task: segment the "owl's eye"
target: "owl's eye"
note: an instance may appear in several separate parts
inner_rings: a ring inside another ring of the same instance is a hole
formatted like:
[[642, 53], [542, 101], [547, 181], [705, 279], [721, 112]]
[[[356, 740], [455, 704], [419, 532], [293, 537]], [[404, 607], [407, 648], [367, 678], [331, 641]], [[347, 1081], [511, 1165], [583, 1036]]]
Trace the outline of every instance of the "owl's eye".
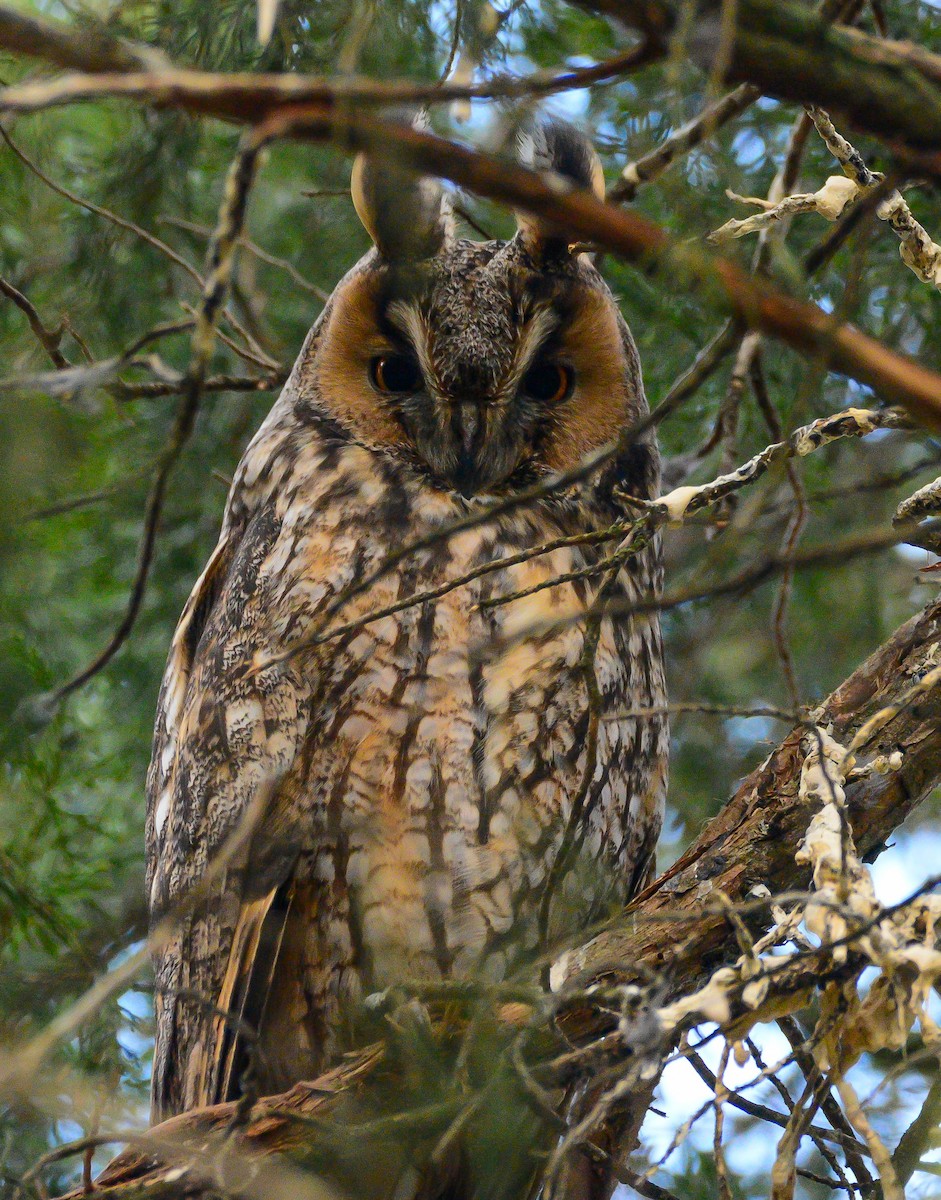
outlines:
[[420, 368], [416, 360], [408, 355], [392, 353], [378, 356], [372, 360], [370, 368], [372, 381], [375, 387], [381, 392], [389, 394], [409, 394], [419, 389], [422, 380]]
[[541, 361], [530, 367], [523, 377], [520, 390], [530, 398], [547, 404], [557, 403], [567, 398], [571, 391], [574, 378], [572, 370], [561, 364], [548, 361]]

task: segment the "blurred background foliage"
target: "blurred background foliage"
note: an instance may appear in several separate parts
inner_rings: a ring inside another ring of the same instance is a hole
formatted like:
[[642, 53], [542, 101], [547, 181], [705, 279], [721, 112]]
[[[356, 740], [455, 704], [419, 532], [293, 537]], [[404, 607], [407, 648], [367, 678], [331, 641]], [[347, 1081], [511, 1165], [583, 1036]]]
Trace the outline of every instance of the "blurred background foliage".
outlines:
[[[125, 398], [101, 386], [63, 397], [53, 386], [8, 384], [51, 367], [19, 308], [0, 295], [0, 910], [0, 1040], [15, 1045], [43, 1025], [142, 936], [143, 789], [157, 687], [175, 621], [217, 534], [227, 484], [243, 448], [277, 393], [216, 392], [205, 395], [194, 436], [173, 473], [143, 608], [132, 635], [108, 667], [54, 710], [42, 699], [96, 655], [120, 620], [134, 576], [148, 480], [173, 420], [176, 398]], [[28, 162], [0, 143], [0, 274], [29, 297], [49, 329], [66, 322], [61, 349], [72, 363], [109, 358], [161, 323], [180, 320], [200, 294], [189, 274], [135, 232], [62, 196], [49, 181], [157, 236], [199, 270], [239, 131], [220, 122], [95, 102], [5, 121], [7, 132]], [[618, 41], [608, 25], [556, 0], [512, 4], [494, 39], [481, 31], [481, 7], [466, 0], [284, 2], [268, 48], [256, 44], [254, 0], [130, 0], [99, 4], [65, 0], [21, 7], [76, 23], [101, 19], [112, 32], [158, 48], [179, 64], [221, 70], [358, 71], [384, 79], [436, 80], [456, 51], [476, 60], [478, 74], [587, 64], [615, 53]], [[279, 143], [271, 149], [252, 195], [245, 247], [238, 258], [231, 308], [266, 354], [288, 369], [332, 285], [368, 247], [347, 195], [349, 162], [331, 149]], [[796, 575], [788, 634], [804, 702], [821, 698], [935, 591], [926, 553], [906, 548]], [[819, 217], [807, 215], [776, 248], [769, 269], [782, 285], [846, 316], [872, 335], [941, 371], [940, 296], [904, 268], [890, 230], [863, 225], [812, 281], [804, 274], [804, 258], [831, 230]], [[61, 1056], [90, 1086], [44, 1093], [0, 1122], [0, 1168], [6, 1186], [55, 1142], [140, 1113], [148, 1072], [148, 1001], [144, 982], [105, 1010]], [[770, 631], [776, 584], [746, 595], [678, 608], [665, 619], [672, 698], [733, 706], [789, 705]], [[698, 238], [743, 211], [724, 194], [766, 195], [796, 116], [794, 108], [763, 99], [638, 194], [635, 205], [681, 239]], [[798, 465], [813, 504], [803, 546], [886, 525], [897, 501], [938, 473], [941, 445], [920, 432], [879, 434], [837, 444]], [[706, 78], [685, 63], [656, 65], [621, 80], [554, 97], [546, 105], [591, 129], [611, 183], [628, 160], [652, 149], [710, 98]], [[667, 864], [785, 729], [775, 721], [694, 714], [675, 719], [670, 808], [660, 865]], [[667, 275], [639, 271], [605, 257], [604, 269], [639, 344], [649, 398], [656, 403], [722, 324], [722, 317]], [[779, 546], [793, 502], [784, 474], [774, 474], [745, 494], [721, 535], [702, 525], [667, 534], [670, 589], [723, 577]], [[787, 350], [767, 342], [763, 359], [770, 395], [783, 429], [875, 398], [840, 377], [816, 373]], [[686, 456], [708, 439], [729, 384], [731, 357], [660, 433], [666, 457]], [[938, 805], [928, 804], [898, 841], [896, 870], [913, 884], [937, 850]], [[886, 0], [889, 33], [941, 51], [936, 6], [916, 0]], [[474, 102], [466, 122], [445, 108], [434, 113], [440, 129], [485, 145], [515, 113], [494, 102]], [[708, 1144], [692, 1141], [670, 1168], [684, 1179], [683, 1197], [716, 1194]], [[740, 462], [774, 438], [747, 390], [734, 452]], [[810, 136], [797, 190], [814, 190], [837, 169], [822, 143]], [[917, 185], [906, 194], [918, 220], [941, 238], [941, 196]], [[483, 227], [505, 237], [514, 225], [506, 213], [464, 196], [460, 201]], [[892, 1134], [906, 1105], [897, 1085], [886, 1093], [876, 1119]], [[156, 346], [165, 364], [185, 369], [190, 344], [185, 332]], [[245, 375], [258, 371], [219, 343], [212, 372]], [[2, 82], [43, 74], [33, 63], [0, 54]], [[761, 1194], [759, 1157], [741, 1163], [741, 1195]], [[709, 479], [722, 467], [720, 448], [703, 458], [692, 479]], [[880, 146], [858, 139], [872, 166], [886, 166]], [[742, 240], [728, 252], [748, 264], [755, 241]], [[75, 1177], [67, 1164], [50, 1185]]]

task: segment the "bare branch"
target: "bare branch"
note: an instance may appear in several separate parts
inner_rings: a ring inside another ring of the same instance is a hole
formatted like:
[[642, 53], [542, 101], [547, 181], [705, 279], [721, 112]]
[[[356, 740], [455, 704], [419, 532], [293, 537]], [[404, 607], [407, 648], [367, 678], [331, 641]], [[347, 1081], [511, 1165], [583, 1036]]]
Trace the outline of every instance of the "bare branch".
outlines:
[[[192, 264], [160, 238], [137, 224], [103, 206], [83, 198], [52, 179], [15, 143], [7, 130], [0, 123], [0, 135], [8, 147], [16, 156], [44, 185], [67, 201], [99, 216], [116, 226], [129, 232], [159, 252], [184, 271], [201, 290], [205, 287], [205, 280]], [[278, 366], [271, 359], [263, 355], [258, 346], [231, 313], [227, 311], [224, 316], [251, 349], [252, 360], [263, 366]], [[247, 351], [237, 350], [243, 358]]]
[[[402, 161], [425, 173], [439, 175], [486, 196], [519, 207], [567, 231], [574, 238], [604, 246], [629, 260], [669, 264], [674, 275], [705, 288], [723, 307], [752, 326], [781, 339], [797, 351], [873, 387], [886, 398], [904, 405], [920, 420], [941, 425], [941, 378], [915, 361], [882, 345], [813, 305], [794, 300], [754, 280], [724, 259], [709, 259], [693, 248], [677, 246], [664, 230], [633, 212], [604, 204], [587, 191], [574, 190], [557, 177], [545, 177], [423, 131], [344, 110], [342, 117], [321, 104], [280, 111], [266, 122], [266, 137], [342, 138], [350, 149], [386, 154], [393, 148]], [[125, 86], [125, 93], [150, 103], [178, 104], [196, 111], [222, 113], [216, 92], [225, 86], [227, 77], [202, 76], [198, 73], [175, 72], [143, 77], [136, 92]], [[133, 76], [107, 76], [108, 86], [133, 82]], [[0, 91], [0, 111], [10, 107], [11, 90]], [[186, 86], [170, 85], [169, 78], [187, 77]]]
[[[818, 192], [787, 195], [775, 203], [760, 199], [739, 196], [730, 191], [726, 194], [734, 200], [759, 206], [763, 211], [742, 220], [732, 219], [708, 236], [708, 241], [717, 244], [765, 229], [771, 224], [800, 213], [815, 212], [832, 221], [838, 221], [850, 207], [882, 184], [883, 177], [869, 169], [861, 155], [835, 128], [827, 113], [819, 107], [807, 106], [807, 112], [828, 148], [844, 169], [845, 175], [830, 177]], [[876, 215], [891, 226], [901, 240], [900, 252], [903, 262], [923, 281], [941, 289], [941, 249], [915, 219], [898, 189], [892, 188], [874, 204]]]
[[[270, 390], [283, 384], [287, 376], [286, 372], [280, 371], [266, 377], [225, 375], [209, 377], [203, 382], [202, 393], [225, 391], [246, 392], [257, 392]], [[108, 386], [115, 396], [123, 400], [138, 398], [153, 399], [182, 394], [185, 389], [185, 378], [181, 376], [177, 381], [144, 381], [136, 383], [125, 382], [120, 380]]]
[[833, 221], [837, 220], [849, 204], [857, 198], [858, 190], [852, 181], [843, 176], [831, 176], [819, 191], [812, 193], [790, 195], [776, 203], [753, 197], [742, 197], [731, 191], [726, 193], [730, 199], [746, 204], [759, 206], [762, 211], [742, 220], [731, 219], [708, 236], [707, 241], [716, 245], [760, 231], [771, 224], [801, 213], [815, 212]]
[[[172, 67], [162, 63], [123, 73], [97, 73], [95, 68], [43, 82], [26, 83], [3, 89], [0, 111], [35, 111], [53, 106], [109, 96], [171, 104], [241, 122], [256, 122], [287, 105], [354, 105], [360, 108], [427, 104], [457, 100], [511, 98], [534, 98], [584, 87], [618, 77], [647, 63], [653, 55], [645, 42], [608, 60], [559, 73], [542, 71], [526, 77], [499, 76], [485, 83], [419, 83], [374, 80], [353, 76], [328, 79], [297, 74], [218, 74]], [[18, 49], [4, 44], [0, 26], [0, 49]]]
[[93, 660], [42, 701], [46, 711], [53, 711], [67, 696], [86, 683], [108, 664], [127, 639], [136, 622], [145, 594], [169, 478], [193, 430], [205, 378], [215, 339], [215, 325], [223, 309], [231, 275], [233, 257], [243, 225], [248, 196], [265, 138], [252, 131], [244, 140], [228, 175], [217, 226], [210, 243], [208, 273], [192, 336], [192, 352], [185, 391], [167, 441], [157, 462], [146, 504], [137, 567], [129, 599], [121, 621], [107, 644]]
[[655, 149], [624, 167], [617, 182], [608, 190], [607, 197], [610, 202], [623, 202], [633, 200], [640, 186], [656, 179], [681, 157], [700, 145], [720, 128], [747, 110], [760, 97], [760, 90], [746, 83], [711, 104], [694, 118], [672, 133]]
[[36, 57], [63, 67], [92, 71], [122, 72], [151, 68], [165, 64], [165, 58], [152, 48], [120, 41], [107, 34], [103, 28], [95, 30], [67, 25], [29, 16], [3, 5], [0, 9], [0, 47], [10, 52]]
[[70, 364], [59, 348], [62, 331], [62, 327], [54, 331], [47, 329], [43, 323], [35, 307], [26, 296], [5, 279], [0, 276], [0, 291], [10, 299], [26, 316], [31, 329], [52, 362], [57, 369], [69, 368]]
[[[941, 289], [941, 247], [932, 240], [925, 229], [915, 219], [898, 189], [890, 192], [876, 207], [876, 215], [891, 226], [900, 239], [900, 255], [904, 263], [923, 281]], [[881, 183], [881, 176], [871, 171], [858, 151], [837, 132], [827, 113], [819, 108], [810, 106], [807, 111], [828, 148], [843, 167], [847, 177], [855, 184], [858, 193], [862, 194]]]

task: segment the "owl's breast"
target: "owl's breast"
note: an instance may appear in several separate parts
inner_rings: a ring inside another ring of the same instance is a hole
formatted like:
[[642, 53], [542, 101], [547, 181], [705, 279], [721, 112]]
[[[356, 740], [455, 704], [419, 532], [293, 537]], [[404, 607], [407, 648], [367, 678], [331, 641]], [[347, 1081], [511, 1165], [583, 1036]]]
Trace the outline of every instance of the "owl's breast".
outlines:
[[[654, 743], [635, 721], [616, 719], [617, 708], [661, 703], [662, 679], [643, 676], [623, 659], [633, 633], [603, 621], [593, 662], [586, 665], [584, 611], [592, 590], [579, 581], [546, 586], [587, 566], [578, 546], [527, 557], [535, 548], [572, 531], [547, 513], [529, 513], [456, 533], [408, 556], [337, 610], [325, 630], [342, 630], [319, 658], [317, 690], [303, 754], [290, 786], [308, 842], [299, 872], [330, 897], [311, 958], [329, 961], [370, 989], [408, 976], [503, 975], [509, 961], [536, 948], [547, 887], [559, 887], [557, 930], [584, 920], [608, 898], [622, 899], [632, 873], [626, 855], [648, 850], [658, 826], [660, 797], [647, 797], [650, 771], [637, 757]], [[423, 539], [461, 513], [446, 495], [348, 486], [334, 506], [320, 502], [306, 528], [296, 530], [290, 544], [296, 604], [322, 606], [357, 579], [373, 576], [392, 548]], [[564, 845], [572, 862], [561, 884], [554, 865]], [[647, 655], [660, 654], [654, 627], [640, 637]], [[589, 693], [600, 696], [601, 709], [590, 737]]]

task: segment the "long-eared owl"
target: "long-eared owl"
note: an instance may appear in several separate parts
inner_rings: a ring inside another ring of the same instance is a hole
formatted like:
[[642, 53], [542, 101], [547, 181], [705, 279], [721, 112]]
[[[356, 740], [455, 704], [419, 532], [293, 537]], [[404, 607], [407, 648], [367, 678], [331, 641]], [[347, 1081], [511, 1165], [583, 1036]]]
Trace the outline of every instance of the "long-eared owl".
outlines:
[[[480, 977], [491, 981], [630, 897], [652, 867], [665, 790], [667, 735], [663, 718], [630, 710], [662, 708], [665, 693], [657, 616], [630, 604], [660, 586], [656, 538], [617, 565], [592, 573], [618, 543], [602, 535], [625, 514], [623, 495], [653, 498], [659, 485], [658, 454], [650, 433], [564, 488], [539, 487], [579, 465], [647, 411], [634, 342], [601, 275], [562, 232], [525, 220], [509, 242], [457, 239], [441, 186], [374, 161], [354, 169], [354, 200], [375, 246], [342, 279], [310, 332], [283, 392], [246, 451], [232, 484], [218, 544], [193, 591], [174, 637], [159, 702], [148, 790], [148, 887], [153, 918], [176, 911], [177, 925], [155, 950], [157, 1029], [152, 1094], [155, 1119], [236, 1093], [246, 1025], [257, 1029], [259, 1085], [269, 1093], [318, 1074], [342, 1048], [344, 1018], [359, 998], [400, 980]], [[546, 123], [529, 137], [530, 161], [578, 186], [599, 188], [600, 169], [590, 145], [566, 124]]]

